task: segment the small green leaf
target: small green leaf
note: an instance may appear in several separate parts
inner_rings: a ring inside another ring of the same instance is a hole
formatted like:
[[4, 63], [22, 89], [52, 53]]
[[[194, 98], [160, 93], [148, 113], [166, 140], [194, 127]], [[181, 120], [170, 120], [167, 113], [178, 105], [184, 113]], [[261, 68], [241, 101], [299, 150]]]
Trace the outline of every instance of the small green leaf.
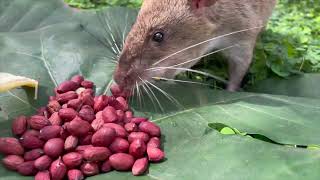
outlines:
[[233, 130], [234, 129], [227, 127], [223, 127], [225, 128], [221, 129], [220, 133], [226, 135], [232, 135], [237, 133]]

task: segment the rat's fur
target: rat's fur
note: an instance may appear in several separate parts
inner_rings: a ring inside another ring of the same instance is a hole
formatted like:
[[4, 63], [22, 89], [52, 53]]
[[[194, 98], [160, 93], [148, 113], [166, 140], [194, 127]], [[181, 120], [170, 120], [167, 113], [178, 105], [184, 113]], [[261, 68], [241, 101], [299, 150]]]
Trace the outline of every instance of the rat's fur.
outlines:
[[[239, 88], [240, 84], [250, 65], [257, 36], [267, 22], [277, 1], [275, 0], [144, 0], [142, 7], [135, 23], [127, 37], [124, 47], [119, 60], [119, 64], [115, 72], [115, 80], [120, 86], [129, 89], [138, 82], [140, 82], [140, 78], [152, 81], [152, 77], [160, 77], [173, 78], [180, 71], [169, 69], [164, 69], [156, 71], [146, 71], [146, 69], [154, 67], [169, 67], [203, 55], [215, 49], [220, 49], [232, 45], [239, 44], [222, 52], [227, 57], [229, 66], [229, 77], [228, 90], [235, 91]], [[187, 50], [171, 57], [154, 66], [153, 64], [169, 55], [194, 44], [225, 34], [255, 27], [261, 27], [215, 40]], [[152, 35], [158, 31], [164, 32], [164, 41], [160, 43], [152, 41]], [[193, 62], [182, 66], [185, 68], [189, 68], [197, 62]]]

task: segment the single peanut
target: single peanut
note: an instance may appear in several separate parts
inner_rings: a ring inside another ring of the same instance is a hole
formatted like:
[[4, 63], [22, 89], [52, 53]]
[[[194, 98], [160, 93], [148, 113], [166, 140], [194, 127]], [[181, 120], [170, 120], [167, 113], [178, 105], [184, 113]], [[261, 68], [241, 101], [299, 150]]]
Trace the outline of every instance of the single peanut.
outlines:
[[85, 136], [90, 131], [91, 127], [91, 125], [86, 121], [85, 121], [78, 117], [77, 117], [71, 121], [69, 125], [68, 123], [67, 129], [72, 135], [77, 136]]
[[124, 127], [128, 133], [135, 132], [137, 132], [139, 130], [137, 124], [133, 123], [126, 123]]
[[46, 154], [47, 155], [53, 158], [55, 158], [59, 157], [62, 153], [64, 149], [64, 140], [60, 138], [54, 138], [49, 140], [45, 143], [44, 147], [44, 151]]
[[67, 104], [68, 108], [71, 108], [77, 111], [80, 110], [83, 104], [82, 100], [80, 99], [73, 99], [69, 101], [68, 102]]
[[27, 161], [31, 161], [35, 160], [44, 154], [44, 151], [41, 149], [34, 149], [32, 150], [31, 150], [25, 153], [24, 156], [24, 160]]
[[147, 145], [147, 147], [149, 147], [160, 148], [161, 144], [161, 142], [159, 138], [158, 137], [154, 137], [150, 139]]
[[127, 154], [123, 153], [118, 153], [111, 155], [109, 158], [110, 165], [115, 169], [119, 171], [126, 171], [131, 169], [134, 163], [134, 159], [132, 155]]
[[147, 133], [151, 136], [153, 136], [160, 137], [161, 135], [161, 131], [160, 127], [156, 125], [156, 124], [152, 122], [147, 121], [145, 122], [141, 122], [139, 126], [140, 131]]
[[144, 174], [148, 168], [148, 159], [146, 158], [140, 158], [142, 159], [137, 159], [134, 164], [132, 168], [132, 173], [134, 176], [138, 176]]
[[17, 170], [21, 175], [28, 176], [36, 174], [36, 168], [34, 166], [34, 161], [28, 161], [24, 162], [17, 166]]
[[25, 134], [20, 138], [20, 142], [22, 146], [28, 149], [32, 149], [41, 148], [43, 147], [44, 143], [43, 141], [39, 139], [39, 136], [37, 136], [30, 134]]
[[157, 148], [151, 147], [147, 147], [147, 153], [149, 160], [150, 161], [155, 162], [159, 162], [163, 160], [165, 156], [165, 153], [161, 150]]
[[34, 129], [37, 130], [39, 130], [46, 126], [50, 125], [50, 123], [46, 117], [37, 115], [34, 115], [33, 117], [32, 115], [28, 121], [29, 126]]
[[89, 176], [93, 176], [98, 174], [99, 172], [99, 168], [98, 164], [97, 164], [93, 162], [85, 162], [85, 163], [81, 165], [81, 170], [84, 175]]
[[61, 106], [59, 102], [55, 100], [53, 100], [49, 102], [47, 106], [47, 110], [52, 114], [52, 113], [57, 112], [61, 109]]
[[35, 180], [50, 180], [51, 178], [50, 179], [50, 175], [49, 171], [41, 171], [37, 173], [35, 177]]
[[148, 134], [143, 132], [133, 132], [129, 134], [128, 139], [129, 143], [131, 143], [136, 139], [141, 139], [146, 143], [148, 142], [150, 138]]
[[27, 117], [23, 116], [20, 116], [18, 117], [13, 121], [12, 126], [12, 130], [13, 134], [19, 136], [23, 134], [27, 129]]
[[52, 160], [48, 155], [44, 155], [40, 157], [34, 161], [34, 164], [35, 168], [39, 170], [40, 171], [47, 170], [50, 166], [52, 162]]
[[89, 161], [95, 161], [93, 162], [99, 161], [103, 161], [107, 159], [111, 154], [110, 150], [108, 148], [104, 147], [90, 147], [86, 148], [83, 152], [83, 158]]
[[105, 123], [109, 123], [116, 122], [118, 118], [116, 113], [116, 109], [111, 106], [107, 106], [103, 111], [102, 116]]
[[79, 86], [79, 84], [73, 81], [65, 81], [61, 83], [57, 88], [57, 92], [60, 93], [64, 93], [70, 91], [75, 91]]
[[125, 98], [124, 100], [124, 98], [120, 96], [121, 97], [117, 97], [116, 99], [120, 104], [121, 105], [118, 109], [122, 110], [123, 111], [127, 111], [129, 108], [129, 106], [126, 100]]
[[104, 127], [100, 129], [95, 133], [94, 133], [91, 140], [93, 145], [96, 146], [105, 146], [105, 147], [110, 145], [116, 137], [116, 131], [112, 128], [108, 127]]
[[15, 171], [16, 169], [17, 171], [17, 167], [24, 162], [24, 160], [21, 156], [13, 155], [9, 155], [5, 157], [2, 160], [3, 165], [8, 169], [11, 170]]
[[94, 99], [91, 94], [84, 94], [80, 97], [83, 103], [83, 105], [87, 105], [91, 107], [95, 106], [94, 105]]
[[69, 101], [73, 99], [77, 99], [78, 98], [78, 94], [76, 92], [72, 91], [68, 91], [68, 92], [62, 94], [58, 94], [57, 96], [57, 100], [58, 102], [63, 104], [68, 102]]
[[106, 160], [101, 166], [101, 171], [105, 173], [109, 172], [113, 169], [112, 168], [110, 164], [109, 160]]
[[40, 136], [39, 134], [40, 139], [47, 140], [58, 137], [60, 136], [61, 128], [62, 130], [61, 126], [55, 125], [51, 125], [53, 126], [47, 126], [41, 129], [40, 132]]
[[77, 137], [75, 136], [74, 136], [71, 135], [67, 137], [64, 144], [64, 148], [66, 151], [70, 151], [75, 149], [77, 147], [78, 143], [78, 141], [79, 141]]
[[107, 123], [102, 127], [106, 127], [113, 128], [115, 130], [116, 134], [117, 137], [126, 138], [127, 138], [128, 134], [124, 128], [123, 126], [113, 123]]
[[114, 153], [124, 153], [128, 152], [129, 146], [129, 144], [127, 140], [122, 138], [118, 138], [120, 137], [116, 138], [115, 139], [111, 144], [109, 147], [110, 150]]
[[73, 169], [69, 170], [67, 174], [68, 174], [68, 180], [84, 180], [84, 176], [82, 172], [80, 170], [76, 169]]
[[67, 167], [65, 165], [62, 161], [61, 158], [59, 158], [53, 162], [50, 167], [50, 172], [52, 179], [53, 180], [60, 180], [64, 179], [65, 176], [67, 171]]
[[127, 123], [131, 122], [131, 120], [133, 117], [133, 112], [131, 111], [126, 111], [125, 114], [124, 118], [124, 122]]
[[136, 118], [131, 118], [131, 121], [129, 122], [139, 124], [143, 122], [147, 122], [149, 120], [147, 118], [141, 117], [134, 117]]
[[70, 80], [78, 84], [81, 84], [82, 81], [84, 81], [84, 77], [80, 75], [76, 75], [74, 76], [70, 79]]
[[51, 124], [52, 125], [56, 125], [61, 126], [62, 122], [62, 121], [58, 113], [59, 112], [54, 112], [50, 117], [49, 119], [48, 119]]
[[24, 150], [22, 146], [16, 138], [6, 137], [2, 138], [0, 138], [0, 153], [2, 153], [6, 155], [22, 155], [24, 154]]
[[74, 168], [78, 166], [82, 163], [83, 158], [81, 154], [79, 153], [73, 152], [69, 152], [71, 153], [65, 154], [62, 158], [62, 159], [65, 165], [69, 168]]
[[86, 80], [85, 80], [81, 82], [81, 86], [85, 88], [89, 89], [93, 88], [94, 84], [93, 82]]
[[70, 121], [74, 119], [78, 114], [78, 112], [71, 108], [67, 108], [65, 109], [61, 109], [59, 112], [59, 114], [60, 118], [66, 121]]
[[94, 99], [94, 111], [97, 112], [104, 110], [104, 109], [108, 104], [108, 97], [104, 95], [100, 96], [99, 95], [96, 99], [95, 101]]
[[103, 127], [104, 123], [104, 120], [101, 118], [96, 118], [96, 119], [92, 121], [91, 125], [94, 130], [97, 131], [102, 127]]
[[95, 115], [94, 110], [90, 107], [92, 106], [86, 105], [84, 105], [79, 112], [79, 117], [86, 121], [88, 121], [90, 123], [95, 119]]
[[146, 151], [146, 146], [143, 140], [141, 139], [136, 139], [130, 144], [129, 151], [129, 155], [130, 153], [133, 157], [137, 158], [141, 158], [145, 155]]

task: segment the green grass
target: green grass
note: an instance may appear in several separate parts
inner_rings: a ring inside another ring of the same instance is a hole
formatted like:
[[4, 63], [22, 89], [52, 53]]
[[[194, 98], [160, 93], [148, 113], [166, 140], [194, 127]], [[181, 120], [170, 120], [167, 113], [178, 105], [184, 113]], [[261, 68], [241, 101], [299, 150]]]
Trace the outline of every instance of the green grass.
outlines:
[[[253, 84], [259, 81], [267, 78], [276, 76], [285, 78], [293, 74], [302, 72], [309, 73], [315, 73], [320, 72], [320, 0], [308, 0], [304, 1], [298, 0], [280, 0], [265, 32], [262, 33], [257, 43], [255, 52], [254, 61], [244, 82], [246, 84]], [[139, 7], [142, 0], [65, 0], [72, 6], [80, 8], [99, 8], [107, 6], [122, 6]], [[227, 79], [227, 66], [221, 55], [216, 55], [205, 58], [201, 63], [193, 68], [214, 74]], [[199, 76], [192, 73], [181, 74], [179, 78], [185, 78], [212, 83], [216, 83], [214, 80], [203, 76]]]

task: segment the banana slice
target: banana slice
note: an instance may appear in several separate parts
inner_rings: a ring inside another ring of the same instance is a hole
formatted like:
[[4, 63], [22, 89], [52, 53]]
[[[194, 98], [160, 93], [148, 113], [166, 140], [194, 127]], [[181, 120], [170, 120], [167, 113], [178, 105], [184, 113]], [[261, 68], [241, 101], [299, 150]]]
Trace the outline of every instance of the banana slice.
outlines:
[[38, 89], [38, 81], [28, 78], [20, 76], [18, 76], [7, 73], [0, 72], [0, 93], [3, 92], [5, 92], [18, 87], [25, 86], [31, 87], [35, 89], [35, 99], [37, 99]]

